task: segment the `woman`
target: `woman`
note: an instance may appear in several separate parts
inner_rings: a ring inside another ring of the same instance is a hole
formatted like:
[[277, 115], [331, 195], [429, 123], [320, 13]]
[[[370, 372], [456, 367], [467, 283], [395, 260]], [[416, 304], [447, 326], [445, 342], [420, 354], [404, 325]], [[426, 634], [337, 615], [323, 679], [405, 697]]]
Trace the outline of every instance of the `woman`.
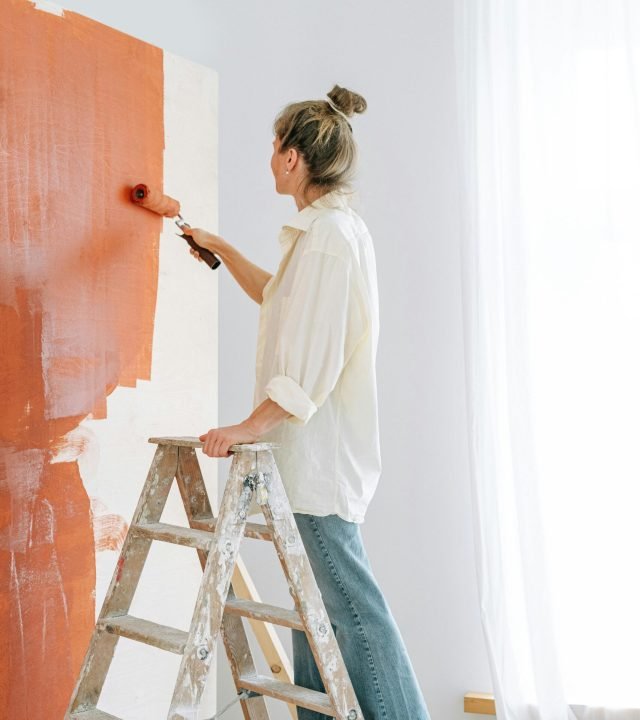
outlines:
[[[396, 623], [373, 574], [359, 530], [380, 475], [380, 460], [375, 363], [378, 335], [378, 298], [374, 249], [366, 224], [348, 204], [348, 183], [355, 167], [356, 149], [349, 117], [367, 109], [363, 96], [335, 85], [325, 99], [290, 104], [276, 117], [271, 165], [277, 193], [293, 195], [298, 211], [283, 227], [279, 239], [283, 256], [275, 276], [252, 264], [220, 237], [198, 229], [185, 229], [197, 243], [218, 255], [247, 294], [261, 305], [253, 414], [239, 425], [213, 429], [200, 436], [207, 456], [226, 457], [231, 444], [261, 440], [279, 443], [274, 455], [311, 564], [365, 720], [429, 720], [429, 714]], [[308, 688], [325, 691], [304, 632], [293, 630], [294, 682]], [[299, 720], [329, 720], [328, 716], [299, 707]]]

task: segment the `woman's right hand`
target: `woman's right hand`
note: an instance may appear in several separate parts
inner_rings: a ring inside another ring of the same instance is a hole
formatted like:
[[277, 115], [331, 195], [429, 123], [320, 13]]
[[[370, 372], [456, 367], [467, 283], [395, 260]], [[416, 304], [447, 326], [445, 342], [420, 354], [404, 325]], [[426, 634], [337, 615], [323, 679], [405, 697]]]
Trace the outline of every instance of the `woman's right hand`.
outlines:
[[[181, 226], [183, 233], [192, 237], [193, 240], [200, 246], [214, 253], [217, 253], [224, 242], [223, 238], [219, 236], [199, 228], [194, 228], [185, 226]], [[203, 261], [197, 250], [192, 248], [189, 246], [190, 253], [200, 261]]]

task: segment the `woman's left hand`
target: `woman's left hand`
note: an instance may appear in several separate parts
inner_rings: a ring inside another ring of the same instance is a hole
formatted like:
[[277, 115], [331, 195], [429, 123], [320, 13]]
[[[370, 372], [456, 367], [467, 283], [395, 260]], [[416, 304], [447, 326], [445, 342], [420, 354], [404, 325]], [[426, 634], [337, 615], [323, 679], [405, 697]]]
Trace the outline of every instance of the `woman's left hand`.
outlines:
[[252, 443], [259, 439], [259, 435], [245, 422], [239, 424], [230, 426], [213, 429], [199, 436], [199, 440], [204, 442], [203, 451], [206, 455], [213, 457], [227, 457], [232, 454], [229, 450], [230, 445], [245, 443]]

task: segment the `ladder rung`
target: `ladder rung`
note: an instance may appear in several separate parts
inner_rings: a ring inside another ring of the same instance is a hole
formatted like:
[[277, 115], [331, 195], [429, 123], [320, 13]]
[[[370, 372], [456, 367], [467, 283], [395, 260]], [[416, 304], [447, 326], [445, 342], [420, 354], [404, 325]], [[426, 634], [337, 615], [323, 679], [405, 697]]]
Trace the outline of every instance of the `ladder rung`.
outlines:
[[[137, 524], [132, 528], [139, 534], [157, 540], [168, 542], [203, 550], [209, 549], [215, 527], [215, 520], [193, 520], [194, 527], [179, 526], [166, 523], [151, 523]], [[245, 528], [244, 537], [272, 541], [271, 530], [267, 525], [247, 522]]]
[[203, 550], [208, 550], [214, 534], [206, 530], [192, 528], [163, 523], [147, 523], [143, 524], [138, 524], [133, 527], [138, 534], [157, 540], [181, 545]]
[[[247, 522], [245, 526], [244, 536], [255, 539], [259, 539], [268, 541], [272, 541], [272, 531], [265, 523], [259, 523]], [[192, 523], [193, 527], [212, 532], [214, 532], [216, 520], [207, 518], [192, 518]]]
[[296, 611], [283, 608], [276, 606], [244, 599], [236, 598], [232, 599], [227, 599], [225, 606], [225, 613], [233, 615], [237, 615], [299, 630], [304, 631], [304, 626], [300, 617]]
[[289, 683], [279, 681], [269, 677], [260, 675], [241, 676], [238, 681], [238, 688], [253, 690], [261, 694], [276, 698], [332, 717], [336, 717], [336, 713], [332, 706], [328, 696], [324, 693], [309, 689]]
[[94, 708], [82, 711], [78, 711], [71, 713], [70, 720], [119, 720], [121, 719], [97, 708]]
[[245, 528], [244, 536], [249, 538], [273, 541], [271, 529], [266, 524], [262, 523], [247, 522]]
[[114, 633], [120, 636], [160, 648], [178, 654], [183, 654], [188, 636], [188, 632], [175, 628], [155, 623], [148, 620], [129, 615], [122, 615], [102, 619], [97, 622], [97, 627], [105, 631]]

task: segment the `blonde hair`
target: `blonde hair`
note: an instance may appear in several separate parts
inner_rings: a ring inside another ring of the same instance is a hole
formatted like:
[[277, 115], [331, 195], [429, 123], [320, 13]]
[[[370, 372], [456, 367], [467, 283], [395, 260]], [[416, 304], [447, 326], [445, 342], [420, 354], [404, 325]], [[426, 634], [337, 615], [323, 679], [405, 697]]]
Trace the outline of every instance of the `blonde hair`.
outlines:
[[327, 95], [331, 102], [325, 100], [313, 100], [291, 103], [280, 112], [274, 121], [273, 130], [281, 142], [280, 152], [285, 152], [292, 148], [302, 155], [308, 170], [303, 186], [302, 192], [305, 197], [309, 187], [313, 186], [324, 189], [328, 192], [335, 190], [341, 192], [350, 191], [350, 182], [354, 176], [357, 157], [357, 147], [353, 137], [351, 125], [346, 117], [332, 107], [332, 102], [347, 117], [366, 111], [367, 103], [362, 96], [348, 89], [335, 85]]

